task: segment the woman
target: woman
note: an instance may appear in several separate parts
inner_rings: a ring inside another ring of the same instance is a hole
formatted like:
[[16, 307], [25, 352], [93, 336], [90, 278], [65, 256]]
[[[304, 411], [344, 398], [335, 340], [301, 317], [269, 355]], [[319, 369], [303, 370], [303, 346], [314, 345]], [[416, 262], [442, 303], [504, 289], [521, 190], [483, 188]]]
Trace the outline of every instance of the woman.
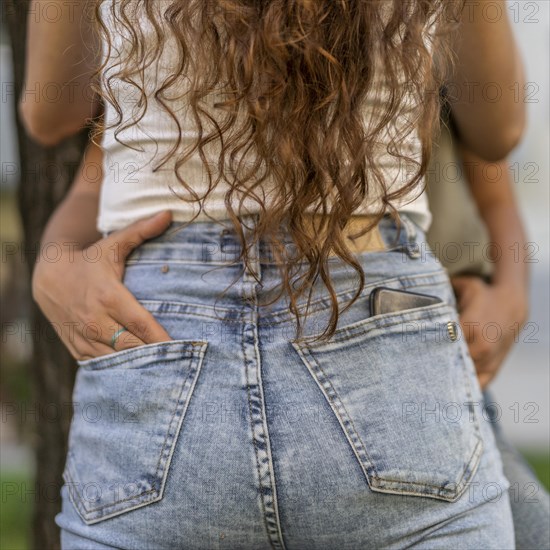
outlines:
[[[475, 78], [507, 87], [522, 76], [506, 17], [492, 22], [479, 13], [467, 18], [455, 3], [402, 2], [104, 2], [100, 3], [97, 13], [104, 55], [98, 74], [92, 58], [64, 71], [100, 79], [106, 111], [102, 142], [104, 172], [97, 228], [104, 238], [90, 246], [92, 231], [77, 210], [59, 217], [48, 229], [57, 241], [81, 235], [82, 252], [34, 275], [33, 294], [51, 320], [73, 321], [74, 333], [62, 336], [79, 364], [59, 523], [65, 548], [298, 548], [421, 547], [512, 548], [514, 543], [506, 480], [491, 429], [478, 407], [483, 403], [471, 356], [460, 333], [455, 301], [446, 270], [420, 247], [431, 218], [420, 188], [439, 109], [435, 89], [446, 77], [460, 96]], [[517, 142], [523, 126], [522, 106], [506, 96], [497, 106], [475, 95], [467, 110], [458, 99], [452, 106], [465, 141], [487, 159], [503, 156]], [[77, 129], [97, 105], [97, 95], [71, 108], [82, 115], [79, 122], [68, 122], [57, 105], [20, 108], [29, 129], [39, 140], [57, 120], [50, 144]], [[402, 305], [383, 313], [369, 299], [380, 285], [401, 291]], [[27, 81], [51, 80], [52, 68], [37, 59], [29, 64]], [[78, 275], [88, 282], [66, 299], [55, 281], [61, 267], [65, 289]], [[86, 46], [62, 25], [56, 47], [69, 43], [83, 53]], [[460, 39], [451, 45], [447, 29], [455, 14], [460, 14]], [[484, 120], [498, 136], [488, 141], [474, 124]], [[454, 70], [445, 74], [450, 45], [458, 57]], [[49, 32], [38, 25], [29, 42]]]

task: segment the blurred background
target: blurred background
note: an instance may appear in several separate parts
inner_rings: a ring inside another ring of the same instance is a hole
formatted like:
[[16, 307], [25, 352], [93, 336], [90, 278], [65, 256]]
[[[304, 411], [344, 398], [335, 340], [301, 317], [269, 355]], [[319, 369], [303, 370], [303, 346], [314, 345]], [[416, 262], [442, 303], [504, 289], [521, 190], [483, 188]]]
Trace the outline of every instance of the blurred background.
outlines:
[[[550, 264], [549, 241], [550, 170], [549, 166], [550, 136], [549, 127], [550, 1], [534, 1], [508, 2], [509, 15], [522, 51], [529, 84], [527, 133], [510, 158], [517, 196], [530, 242], [534, 244], [531, 287], [530, 319], [492, 387], [494, 399], [499, 404], [503, 428], [509, 439], [522, 451], [546, 486], [550, 486], [550, 414], [549, 405], [550, 371]], [[2, 309], [2, 328], [0, 360], [2, 382], [0, 396], [2, 416], [0, 439], [0, 472], [2, 480], [0, 549], [30, 548], [29, 525], [33, 507], [44, 495], [36, 495], [33, 479], [35, 466], [31, 449], [32, 408], [21, 414], [25, 403], [30, 403], [27, 364], [31, 355], [31, 336], [26, 337], [29, 296], [24, 285], [23, 261], [7, 261], [6, 248], [19, 241], [22, 232], [15, 196], [20, 174], [14, 116], [14, 99], [12, 61], [8, 35], [2, 18], [0, 45], [0, 73], [2, 89], [0, 136], [1, 175], [0, 180], [0, 223], [2, 254], [0, 265], [0, 293]], [[14, 322], [25, 329], [14, 329]], [[55, 411], [51, 411], [52, 421], [55, 421]]]

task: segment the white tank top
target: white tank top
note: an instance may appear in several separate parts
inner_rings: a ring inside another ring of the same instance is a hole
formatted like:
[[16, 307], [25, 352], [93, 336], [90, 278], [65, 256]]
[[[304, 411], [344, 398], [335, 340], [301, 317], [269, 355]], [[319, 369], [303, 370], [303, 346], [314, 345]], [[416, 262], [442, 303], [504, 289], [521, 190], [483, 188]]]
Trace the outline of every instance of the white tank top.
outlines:
[[[172, 210], [173, 221], [209, 220], [204, 211], [214, 219], [228, 219], [224, 196], [230, 185], [221, 180], [210, 193], [199, 215], [199, 204], [180, 199], [190, 194], [178, 180], [174, 171], [174, 155], [159, 171], [152, 171], [154, 167], [176, 142], [178, 133], [177, 125], [158, 104], [153, 96], [154, 90], [169, 75], [174, 63], [171, 53], [177, 51], [169, 36], [159, 60], [143, 71], [143, 80], [139, 84], [146, 89], [147, 108], [142, 119], [136, 124], [119, 132], [118, 136], [124, 145], [115, 140], [115, 128], [106, 129], [103, 136], [103, 179], [100, 195], [97, 229], [102, 233], [122, 228], [138, 220], [166, 209]], [[432, 221], [425, 192], [420, 194], [421, 184], [418, 188], [393, 203], [400, 211], [405, 211], [426, 232]], [[111, 0], [105, 0], [102, 5], [102, 15], [109, 29], [112, 44], [110, 58], [103, 77], [109, 77], [120, 61], [120, 54], [128, 44], [124, 39], [124, 30], [114, 26], [110, 12]], [[200, 155], [196, 152], [179, 170], [180, 174], [199, 197], [203, 197], [208, 188], [208, 180]], [[123, 123], [135, 120], [133, 109], [139, 97], [139, 90], [116, 79], [111, 81], [111, 85], [123, 112]], [[381, 146], [378, 164], [386, 176], [390, 189], [402, 187], [411, 176]], [[182, 101], [169, 105], [176, 112], [182, 128], [182, 146], [187, 148], [196, 138], [196, 130], [191, 117], [186, 115], [187, 106]], [[365, 105], [365, 115], [375, 120], [377, 103], [383, 100], [388, 91], [380, 80], [379, 92], [371, 94]], [[420, 160], [420, 142], [416, 132], [412, 132], [402, 146], [411, 157]], [[370, 197], [354, 214], [372, 213], [380, 208], [376, 197]], [[105, 100], [105, 121], [108, 126], [117, 120], [117, 113], [109, 102]], [[243, 212], [257, 212], [261, 209], [256, 201], [250, 199], [243, 202]], [[215, 167], [219, 154], [218, 143], [205, 148]], [[260, 187], [267, 203], [273, 184], [269, 179]], [[145, 19], [140, 25], [144, 37], [155, 31]], [[405, 122], [403, 117], [395, 121], [394, 128], [398, 129]], [[236, 197], [232, 205], [238, 212], [238, 203]], [[411, 99], [408, 104], [412, 112], [415, 107]], [[108, 54], [104, 43], [103, 56]], [[314, 211], [312, 205], [305, 211]]]

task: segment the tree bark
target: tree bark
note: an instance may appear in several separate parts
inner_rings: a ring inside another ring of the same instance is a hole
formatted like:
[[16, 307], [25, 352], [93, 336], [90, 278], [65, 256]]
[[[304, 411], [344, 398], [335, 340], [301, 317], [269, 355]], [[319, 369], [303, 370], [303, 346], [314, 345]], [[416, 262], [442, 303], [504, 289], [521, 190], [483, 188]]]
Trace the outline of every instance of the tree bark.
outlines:
[[[70, 186], [80, 163], [88, 138], [87, 129], [54, 147], [42, 147], [28, 138], [16, 112], [16, 119], [21, 170], [17, 194], [17, 200], [22, 222], [23, 233], [21, 247], [23, 254], [18, 254], [18, 260], [25, 264], [29, 316], [28, 324], [32, 329], [32, 358], [29, 368], [33, 410], [28, 409], [25, 420], [32, 423], [33, 445], [37, 465], [36, 474], [32, 535], [33, 547], [37, 549], [56, 549], [60, 547], [59, 530], [53, 519], [60, 509], [61, 501], [59, 491], [62, 485], [62, 476], [65, 460], [68, 431], [72, 414], [71, 400], [76, 365], [74, 360], [57, 336], [51, 325], [32, 300], [30, 283], [34, 264], [38, 256], [40, 239], [48, 219]], [[26, 40], [26, 21], [30, 0], [3, 0], [1, 4], [2, 16], [8, 29], [12, 48], [14, 75], [14, 105], [20, 96], [23, 84]], [[43, 91], [37, 88], [35, 96], [28, 100], [38, 100]]]

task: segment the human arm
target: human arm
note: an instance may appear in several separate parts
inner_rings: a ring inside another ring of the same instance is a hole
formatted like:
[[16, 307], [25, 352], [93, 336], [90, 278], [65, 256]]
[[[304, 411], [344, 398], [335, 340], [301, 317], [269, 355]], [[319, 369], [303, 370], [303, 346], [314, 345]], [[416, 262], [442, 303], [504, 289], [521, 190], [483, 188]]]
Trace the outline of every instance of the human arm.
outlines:
[[28, 11], [25, 75], [22, 93], [18, 103], [18, 111], [27, 133], [35, 140], [45, 146], [52, 146], [86, 126], [90, 119], [98, 115], [101, 108], [99, 95], [92, 91], [93, 73], [98, 66], [101, 52], [99, 39], [93, 28], [93, 12], [94, 0], [77, 0], [70, 2], [63, 0], [32, 0]]
[[517, 145], [523, 133], [526, 123], [525, 92], [525, 78], [523, 65], [507, 13], [506, 1], [502, 0], [488, 2], [467, 0], [465, 5], [459, 27], [453, 37], [452, 46], [456, 54], [456, 63], [447, 80], [448, 99], [461, 141], [475, 154], [488, 161], [502, 160]]
[[456, 293], [462, 327], [483, 388], [494, 378], [513, 344], [518, 332], [524, 325], [528, 317], [529, 302], [528, 298], [529, 282], [526, 237], [513, 190], [507, 161], [488, 163], [463, 146], [459, 145], [466, 178], [481, 217], [489, 232], [490, 246], [485, 247], [493, 264], [493, 273], [488, 283], [474, 275], [458, 275], [450, 278]]
[[71, 241], [75, 241], [82, 249], [96, 242], [102, 238], [101, 233], [97, 230], [96, 225], [102, 177], [102, 150], [97, 144], [90, 142], [85, 151], [74, 181], [67, 193], [50, 218], [41, 239], [41, 243], [59, 243]]
[[[165, 211], [132, 224], [103, 238], [96, 228], [96, 222], [102, 177], [101, 173], [102, 151], [96, 144], [90, 142], [71, 189], [50, 218], [40, 243], [40, 253], [33, 272], [32, 283], [32, 297], [49, 321], [57, 327], [59, 336], [75, 359], [85, 359], [113, 353], [109, 340], [121, 324], [129, 329], [117, 339], [116, 351], [145, 344], [170, 340], [170, 336], [151, 314], [135, 298], [122, 283], [126, 258], [132, 250], [146, 240], [163, 232], [171, 219], [170, 213]], [[46, 252], [49, 247], [54, 247], [56, 253], [52, 256]]]

